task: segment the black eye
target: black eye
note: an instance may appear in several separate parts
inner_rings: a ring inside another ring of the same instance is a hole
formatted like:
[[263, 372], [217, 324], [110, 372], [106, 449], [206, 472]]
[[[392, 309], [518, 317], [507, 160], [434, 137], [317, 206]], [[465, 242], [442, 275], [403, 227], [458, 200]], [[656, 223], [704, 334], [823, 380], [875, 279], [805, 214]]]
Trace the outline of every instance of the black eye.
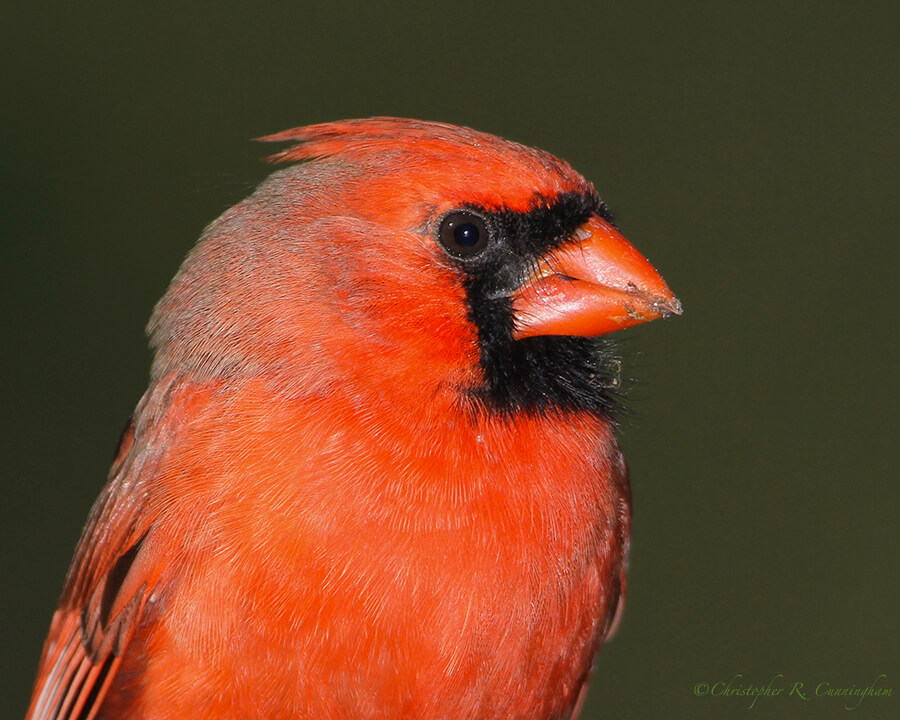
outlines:
[[443, 218], [438, 233], [438, 240], [451, 254], [463, 257], [472, 256], [479, 253], [486, 247], [489, 240], [489, 233], [482, 217], [474, 212], [461, 210], [452, 212]]

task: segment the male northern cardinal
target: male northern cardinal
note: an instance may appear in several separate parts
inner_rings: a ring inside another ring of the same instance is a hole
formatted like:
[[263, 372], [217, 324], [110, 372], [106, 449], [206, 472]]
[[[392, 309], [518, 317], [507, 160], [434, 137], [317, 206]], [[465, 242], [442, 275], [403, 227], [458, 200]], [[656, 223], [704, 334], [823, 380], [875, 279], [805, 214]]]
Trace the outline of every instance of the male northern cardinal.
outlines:
[[263, 139], [300, 142], [272, 158], [290, 163], [207, 228], [155, 310], [148, 328], [155, 354], [149, 389], [140, 401], [80, 542], [40, 662], [28, 718], [258, 719], [302, 718], [557, 719], [576, 717], [595, 653], [622, 610], [629, 539], [630, 493], [626, 466], [614, 435], [616, 357], [599, 335], [680, 311], [678, 302], [649, 262], [620, 235], [591, 184], [552, 155], [468, 129], [412, 120], [382, 118], [313, 125]]

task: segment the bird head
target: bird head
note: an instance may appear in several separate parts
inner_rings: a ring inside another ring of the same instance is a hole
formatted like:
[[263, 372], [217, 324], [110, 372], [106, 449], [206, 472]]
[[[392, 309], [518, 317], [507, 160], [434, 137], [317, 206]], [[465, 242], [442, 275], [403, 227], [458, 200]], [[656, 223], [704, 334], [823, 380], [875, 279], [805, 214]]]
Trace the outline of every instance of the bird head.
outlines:
[[572, 408], [608, 414], [614, 410], [615, 359], [601, 335], [681, 311], [679, 303], [655, 269], [619, 232], [592, 185], [564, 162], [547, 153], [462, 127], [392, 117], [311, 125], [268, 136], [263, 141], [296, 143], [270, 159], [290, 166], [273, 174], [248, 198], [224, 214], [207, 229], [156, 308], [148, 329], [156, 352], [154, 376], [177, 372], [208, 380], [219, 377], [264, 376], [296, 392], [322, 392], [339, 384], [384, 393], [397, 381], [429, 393], [443, 388], [480, 406], [499, 410]]

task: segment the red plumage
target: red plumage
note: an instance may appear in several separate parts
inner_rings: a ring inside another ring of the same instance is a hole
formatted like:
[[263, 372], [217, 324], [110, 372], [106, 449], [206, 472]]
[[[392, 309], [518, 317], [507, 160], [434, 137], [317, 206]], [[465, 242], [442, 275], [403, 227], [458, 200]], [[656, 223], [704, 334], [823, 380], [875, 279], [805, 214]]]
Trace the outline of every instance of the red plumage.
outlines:
[[[41, 660], [29, 718], [418, 718], [571, 718], [585, 686], [592, 661], [623, 603], [630, 520], [629, 480], [609, 415], [590, 393], [605, 391], [597, 379], [569, 372], [563, 360], [582, 348], [593, 364], [595, 348], [557, 335], [594, 335], [678, 311], [677, 302], [649, 264], [608, 223], [590, 185], [560, 159], [498, 138], [443, 124], [383, 118], [301, 127], [265, 139], [301, 142], [273, 159], [300, 162], [278, 172], [208, 228], [153, 313], [149, 329], [156, 353], [150, 381], [81, 540]], [[479, 253], [442, 246], [440, 230], [453, 209], [489, 238]], [[588, 210], [562, 211], [571, 198], [582, 199]]]

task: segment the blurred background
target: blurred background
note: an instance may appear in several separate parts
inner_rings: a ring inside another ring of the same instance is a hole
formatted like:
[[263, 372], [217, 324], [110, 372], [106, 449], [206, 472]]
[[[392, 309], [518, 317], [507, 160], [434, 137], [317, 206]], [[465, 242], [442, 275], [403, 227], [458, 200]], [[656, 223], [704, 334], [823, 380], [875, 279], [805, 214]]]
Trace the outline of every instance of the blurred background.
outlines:
[[[339, 118], [391, 114], [464, 124], [555, 152], [593, 180], [627, 236], [656, 264], [685, 305], [684, 317], [626, 331], [627, 374], [637, 378], [622, 436], [632, 470], [635, 516], [628, 608], [619, 634], [600, 656], [585, 718], [716, 718], [745, 716], [751, 699], [705, 695], [701, 683], [782, 687], [781, 696], [758, 699], [753, 711], [765, 717], [839, 717], [846, 700], [814, 696], [814, 686], [865, 687], [877, 679], [896, 696], [864, 699], [857, 712], [865, 718], [900, 717], [898, 476], [896, 472], [898, 191], [897, 4], [886, 2], [520, 2], [390, 3], [22, 3], [6, 8], [0, 34], [0, 216], [2, 220], [2, 574], [1, 717], [20, 718], [26, 707], [39, 653], [83, 521], [105, 478], [116, 440], [146, 384], [149, 360], [143, 328], [151, 309], [204, 225], [249, 192], [269, 171], [259, 158], [272, 150], [248, 139], [293, 126]], [[787, 693], [797, 681], [805, 683], [807, 701]]]

